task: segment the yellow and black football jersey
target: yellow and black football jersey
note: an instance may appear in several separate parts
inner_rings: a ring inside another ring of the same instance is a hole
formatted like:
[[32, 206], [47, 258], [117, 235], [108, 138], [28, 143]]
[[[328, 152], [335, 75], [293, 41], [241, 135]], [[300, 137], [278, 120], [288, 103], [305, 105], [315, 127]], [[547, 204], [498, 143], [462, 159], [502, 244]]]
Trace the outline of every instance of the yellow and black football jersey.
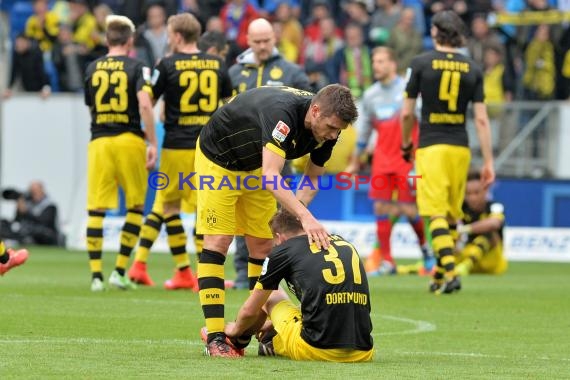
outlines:
[[150, 94], [150, 69], [141, 62], [126, 56], [105, 56], [94, 61], [87, 67], [84, 90], [85, 102], [90, 108], [92, 119], [91, 125], [92, 139], [107, 136], [114, 136], [126, 132], [132, 132], [142, 137], [144, 135], [141, 126], [137, 93], [141, 90], [147, 90]]
[[[498, 218], [503, 221], [501, 228], [498, 232], [498, 234], [501, 240], [503, 239], [503, 230], [505, 217], [504, 214], [504, 208], [503, 204], [497, 202], [487, 201], [486, 207], [484, 212], [478, 212], [471, 209], [465, 201], [463, 205], [464, 218], [464, 222], [468, 224], [472, 223], [492, 217]], [[473, 241], [478, 235], [471, 234], [469, 237], [469, 241]], [[490, 239], [492, 234], [487, 234]]]
[[484, 102], [482, 71], [476, 62], [461, 54], [437, 51], [432, 51], [420, 55], [413, 59], [407, 73], [406, 98], [416, 99], [421, 93], [422, 105], [419, 148], [437, 144], [445, 144], [463, 146], [468, 146], [468, 138], [465, 126], [467, 106], [471, 102]]
[[286, 159], [295, 159], [311, 152], [311, 162], [322, 167], [330, 158], [333, 147], [337, 140], [329, 140], [320, 145], [314, 137], [312, 131], [305, 127], [305, 118], [310, 106], [313, 95], [312, 93], [288, 87], [267, 86], [252, 89], [237, 95], [214, 114], [210, 122], [202, 130], [200, 136], [200, 148], [206, 157], [218, 165], [230, 170], [247, 171], [258, 169], [262, 166], [262, 148], [266, 147]]
[[328, 250], [322, 250], [308, 244], [308, 239], [305, 234], [290, 239], [273, 249], [265, 262], [256, 288], [267, 290], [277, 290], [280, 282], [283, 278], [301, 303], [302, 325], [301, 337], [311, 346], [324, 349], [341, 348], [364, 350], [372, 350], [373, 343], [371, 335], [372, 327], [370, 316], [370, 296], [366, 273], [358, 254], [353, 246], [338, 235], [331, 236], [331, 244]]
[[165, 135], [163, 147], [173, 149], [195, 149], [197, 139], [203, 126], [207, 124], [211, 116], [218, 108], [221, 100], [232, 95], [232, 85], [226, 69], [221, 59], [202, 52], [189, 54], [183, 53], [177, 53], [163, 59], [158, 64], [153, 73], [153, 94], [156, 100], [164, 93], [165, 108]]

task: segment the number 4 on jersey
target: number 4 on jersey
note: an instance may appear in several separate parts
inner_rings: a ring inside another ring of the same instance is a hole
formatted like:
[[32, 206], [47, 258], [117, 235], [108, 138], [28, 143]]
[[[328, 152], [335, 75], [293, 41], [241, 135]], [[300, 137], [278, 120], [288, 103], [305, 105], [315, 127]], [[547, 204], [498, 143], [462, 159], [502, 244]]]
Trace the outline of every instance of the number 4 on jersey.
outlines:
[[442, 72], [440, 84], [439, 93], [439, 99], [448, 102], [448, 110], [452, 112], [457, 111], [457, 102], [459, 94], [459, 89], [461, 74], [457, 71], [452, 71], [446, 70]]

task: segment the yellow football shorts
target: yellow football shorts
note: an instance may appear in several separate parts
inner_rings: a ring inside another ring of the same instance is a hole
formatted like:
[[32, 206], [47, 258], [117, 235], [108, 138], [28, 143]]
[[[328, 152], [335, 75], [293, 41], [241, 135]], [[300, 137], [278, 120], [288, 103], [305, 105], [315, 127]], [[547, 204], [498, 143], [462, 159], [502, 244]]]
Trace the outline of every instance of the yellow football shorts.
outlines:
[[[494, 274], [496, 275], [504, 273], [508, 267], [508, 263], [504, 255], [502, 242], [483, 254], [481, 257], [473, 266], [470, 273], [487, 274]], [[470, 248], [468, 244], [459, 255], [458, 262], [460, 262], [469, 258], [468, 252]]]
[[316, 348], [310, 345], [301, 337], [302, 321], [302, 317], [300, 309], [289, 300], [284, 300], [275, 305], [271, 313], [270, 318], [277, 333], [273, 340], [274, 349], [277, 355], [288, 357], [294, 360], [345, 362], [355, 362], [372, 361], [374, 353], [373, 349], [365, 351], [350, 349], [324, 349]]
[[87, 210], [106, 209], [118, 208], [118, 186], [124, 190], [127, 209], [144, 205], [147, 186], [148, 173], [145, 167], [146, 159], [146, 144], [142, 138], [132, 133], [127, 132], [115, 136], [101, 137], [91, 141], [88, 146], [88, 183]]
[[[195, 167], [197, 174], [196, 182], [198, 190], [197, 199], [197, 233], [207, 235], [249, 235], [254, 237], [271, 239], [272, 235], [268, 222], [277, 210], [277, 203], [271, 192], [262, 186], [262, 173], [261, 168], [251, 171], [232, 171], [224, 168], [209, 160], [201, 151], [197, 142]], [[251, 177], [245, 181], [246, 176]], [[205, 183], [211, 183], [211, 187]], [[227, 184], [231, 184], [231, 189]]]
[[195, 149], [163, 149], [161, 153], [161, 159], [158, 171], [166, 175], [168, 179], [168, 185], [163, 189], [156, 191], [155, 201], [153, 205], [153, 211], [157, 211], [161, 214], [163, 213], [162, 204], [165, 202], [181, 201], [181, 207], [183, 212], [191, 213], [195, 211], [196, 207], [196, 192], [192, 186], [195, 188], [195, 175], [189, 178], [191, 186], [183, 180], [194, 172], [195, 156]]
[[439, 144], [418, 149], [415, 156], [417, 175], [422, 175], [417, 180], [417, 205], [420, 216], [437, 216], [450, 217], [454, 219], [461, 219], [463, 215], [462, 208], [471, 155], [468, 147]]

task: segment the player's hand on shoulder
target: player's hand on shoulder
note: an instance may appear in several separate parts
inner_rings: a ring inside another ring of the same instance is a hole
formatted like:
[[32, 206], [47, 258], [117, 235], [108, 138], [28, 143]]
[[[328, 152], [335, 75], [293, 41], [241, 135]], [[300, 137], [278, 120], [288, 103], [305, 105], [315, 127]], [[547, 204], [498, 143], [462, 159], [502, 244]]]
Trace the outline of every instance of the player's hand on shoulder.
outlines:
[[330, 244], [329, 241], [329, 234], [322, 224], [317, 221], [312, 215], [313, 214], [309, 214], [303, 218], [301, 218], [301, 222], [304, 230], [308, 235], [309, 245], [313, 243], [319, 248], [324, 249], [328, 249]]

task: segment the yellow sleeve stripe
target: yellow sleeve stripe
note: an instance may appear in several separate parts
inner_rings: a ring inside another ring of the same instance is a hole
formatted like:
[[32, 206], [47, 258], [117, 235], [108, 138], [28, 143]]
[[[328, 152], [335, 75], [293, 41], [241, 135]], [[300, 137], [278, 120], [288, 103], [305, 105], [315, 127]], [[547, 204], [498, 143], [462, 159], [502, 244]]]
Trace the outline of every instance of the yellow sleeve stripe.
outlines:
[[270, 142], [269, 142], [264, 146], [268, 149], [285, 159], [286, 157], [285, 151]]
[[256, 282], [255, 286], [254, 287], [254, 291], [255, 289], [260, 290], [266, 290], [262, 287], [264, 286], [259, 282]]
[[503, 213], [492, 213], [488, 215], [490, 216], [488, 217], [494, 217], [492, 218], [500, 219], [502, 221], [506, 220], [505, 219], [505, 217]]
[[142, 90], [143, 91], [147, 93], [153, 97], [154, 97], [152, 87], [149, 85], [143, 85]]

